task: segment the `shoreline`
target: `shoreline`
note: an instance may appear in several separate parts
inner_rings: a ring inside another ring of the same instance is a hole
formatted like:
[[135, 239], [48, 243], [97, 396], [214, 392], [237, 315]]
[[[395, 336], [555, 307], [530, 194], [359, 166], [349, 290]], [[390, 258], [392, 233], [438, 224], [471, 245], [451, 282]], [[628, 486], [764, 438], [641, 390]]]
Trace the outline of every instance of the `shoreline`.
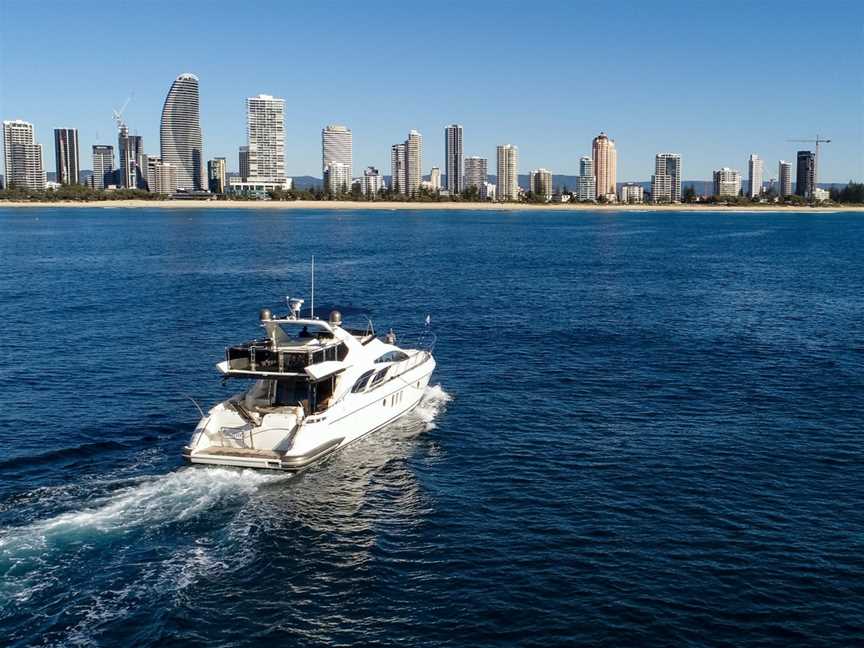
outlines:
[[674, 211], [691, 212], [798, 212], [811, 211], [815, 213], [848, 212], [864, 212], [864, 206], [841, 205], [820, 207], [775, 205], [753, 206], [696, 205], [682, 204], [667, 205], [637, 204], [626, 205], [616, 204], [538, 204], [516, 203], [403, 202], [329, 201], [268, 201], [250, 200], [246, 201], [118, 200], [100, 201], [64, 201], [50, 202], [0, 201], [0, 208], [112, 208], [133, 209], [144, 208], [169, 209], [242, 209], [275, 210], [325, 210], [346, 211], [353, 210], [400, 211], [537, 211], [584, 212]]

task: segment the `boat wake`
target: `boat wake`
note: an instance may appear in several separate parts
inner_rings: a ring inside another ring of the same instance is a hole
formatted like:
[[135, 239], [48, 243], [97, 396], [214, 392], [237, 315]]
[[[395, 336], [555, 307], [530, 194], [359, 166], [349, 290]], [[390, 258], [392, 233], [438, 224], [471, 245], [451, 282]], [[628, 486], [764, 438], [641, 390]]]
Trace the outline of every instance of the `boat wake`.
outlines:
[[[73, 487], [80, 503], [66, 502], [66, 512], [0, 529], [0, 598], [21, 605], [42, 592], [46, 595], [82, 564], [91, 563], [104, 555], [106, 581], [110, 571], [122, 572], [129, 561], [144, 561], [140, 571], [172, 572], [176, 575], [164, 587], [178, 589], [194, 580], [202, 565], [212, 564], [225, 551], [236, 552], [240, 534], [238, 522], [255, 524], [255, 512], [243, 510], [251, 499], [264, 488], [291, 480], [289, 474], [243, 469], [212, 467], [185, 467], [173, 472], [156, 476], [139, 476], [133, 479], [122, 471], [91, 481], [98, 495], [87, 495], [86, 484]], [[396, 435], [412, 437], [436, 426], [434, 422], [452, 398], [439, 386], [430, 386], [415, 410], [392, 426]], [[167, 534], [185, 537], [185, 547], [160, 554], [158, 538]], [[31, 515], [37, 516], [41, 503], [30, 501]], [[39, 497], [52, 497], [51, 492], [42, 492]]]

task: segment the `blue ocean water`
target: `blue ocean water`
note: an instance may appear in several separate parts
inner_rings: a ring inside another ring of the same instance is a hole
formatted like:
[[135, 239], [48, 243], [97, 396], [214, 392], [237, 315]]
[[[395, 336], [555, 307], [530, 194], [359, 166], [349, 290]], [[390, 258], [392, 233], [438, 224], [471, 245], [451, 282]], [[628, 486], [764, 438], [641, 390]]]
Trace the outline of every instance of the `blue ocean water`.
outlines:
[[[864, 637], [864, 416], [864, 222], [858, 214], [347, 212], [0, 208], [0, 636], [4, 645], [227, 645], [528, 646], [573, 645], [852, 645]], [[285, 294], [308, 296], [309, 258], [316, 257], [316, 302], [369, 313], [380, 330], [419, 331], [428, 312], [439, 338], [434, 383], [419, 411], [293, 480], [276, 473], [184, 466], [179, 455], [198, 417], [187, 395], [211, 405], [234, 390], [220, 384], [214, 366], [227, 344], [257, 336], [257, 309], [282, 306]]]

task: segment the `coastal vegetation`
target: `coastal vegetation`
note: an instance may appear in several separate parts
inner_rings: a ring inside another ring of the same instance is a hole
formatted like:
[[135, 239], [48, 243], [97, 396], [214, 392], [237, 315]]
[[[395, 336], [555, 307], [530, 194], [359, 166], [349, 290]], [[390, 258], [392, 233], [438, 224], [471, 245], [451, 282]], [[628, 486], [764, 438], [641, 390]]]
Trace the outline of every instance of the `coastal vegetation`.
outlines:
[[[442, 203], [490, 203], [495, 202], [484, 198], [476, 187], [472, 186], [462, 193], [454, 196], [422, 187], [413, 195], [408, 196], [389, 189], [384, 189], [374, 194], [364, 195], [356, 184], [350, 192], [328, 193], [319, 187], [283, 190], [277, 189], [268, 193], [265, 199], [273, 201], [379, 202]], [[135, 189], [96, 189], [83, 185], [63, 185], [41, 191], [35, 191], [13, 186], [0, 190], [0, 202], [31, 202], [35, 203], [123, 201], [134, 200], [157, 201], [172, 200], [171, 196]], [[685, 186], [682, 193], [682, 204], [724, 205], [738, 207], [771, 207], [779, 204], [793, 207], [843, 205], [864, 205], [864, 184], [850, 181], [847, 185], [830, 189], [830, 200], [816, 203], [795, 195], [787, 196], [780, 200], [774, 195], [765, 195], [760, 198], [752, 198], [745, 196], [699, 196], [692, 185]], [[557, 191], [551, 203], [545, 197], [529, 192], [524, 193], [521, 202], [528, 204], [591, 204], [591, 201], [577, 201], [574, 195], [564, 188]], [[209, 199], [229, 201], [248, 201], [256, 196], [224, 194]]]

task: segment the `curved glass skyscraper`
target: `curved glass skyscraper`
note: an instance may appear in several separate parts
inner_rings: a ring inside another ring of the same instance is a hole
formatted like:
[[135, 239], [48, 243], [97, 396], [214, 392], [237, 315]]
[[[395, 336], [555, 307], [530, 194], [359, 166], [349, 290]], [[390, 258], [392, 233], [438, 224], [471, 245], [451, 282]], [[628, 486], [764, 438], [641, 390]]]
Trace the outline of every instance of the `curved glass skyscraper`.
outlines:
[[160, 133], [162, 162], [174, 165], [177, 170], [177, 188], [188, 190], [204, 190], [202, 138], [199, 120], [199, 97], [198, 78], [192, 74], [186, 73], [178, 76], [172, 85], [166, 98], [162, 113]]

